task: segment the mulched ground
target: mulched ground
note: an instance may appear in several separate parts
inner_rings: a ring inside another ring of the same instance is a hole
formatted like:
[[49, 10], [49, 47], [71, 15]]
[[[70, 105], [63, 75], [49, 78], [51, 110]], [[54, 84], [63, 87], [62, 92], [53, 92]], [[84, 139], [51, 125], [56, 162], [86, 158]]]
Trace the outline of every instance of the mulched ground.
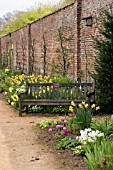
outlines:
[[[48, 152], [53, 152], [55, 154], [56, 158], [57, 159], [65, 166], [69, 168], [69, 170], [87, 170], [87, 167], [83, 157], [81, 155], [77, 156], [73, 156], [72, 151], [70, 150], [60, 150], [56, 149], [57, 140], [56, 140], [54, 132], [52, 133], [48, 133], [47, 129], [42, 129], [37, 126], [38, 132], [38, 140], [40, 140], [43, 144], [44, 146], [48, 147]], [[99, 121], [100, 121], [105, 118], [109, 118], [110, 115], [101, 115], [99, 116], [94, 116], [94, 119], [98, 120]]]
[[54, 133], [51, 133], [51, 134], [47, 132], [47, 129], [41, 129], [38, 127], [37, 126], [38, 130], [38, 140], [40, 140], [43, 144], [44, 146], [48, 147], [48, 152], [53, 152], [55, 154], [56, 158], [57, 159], [61, 162], [60, 163], [69, 168], [69, 170], [87, 170], [86, 165], [82, 156], [74, 156], [72, 155], [72, 151], [70, 150], [57, 150], [56, 147], [57, 141], [55, 137]]

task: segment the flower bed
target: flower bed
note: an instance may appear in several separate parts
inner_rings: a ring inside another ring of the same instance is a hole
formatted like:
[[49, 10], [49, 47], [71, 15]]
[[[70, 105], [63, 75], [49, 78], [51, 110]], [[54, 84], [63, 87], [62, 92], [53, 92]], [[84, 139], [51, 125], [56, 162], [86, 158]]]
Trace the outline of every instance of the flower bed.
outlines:
[[[55, 121], [45, 121], [40, 123], [40, 128], [45, 130], [46, 128], [46, 134], [47, 132], [50, 137], [51, 140], [51, 134], [56, 144], [56, 148], [59, 150], [68, 150], [73, 156], [74, 157], [83, 156], [80, 158], [84, 158], [85, 161], [87, 165], [87, 168], [91, 170], [101, 169], [105, 169], [109, 170], [113, 169], [113, 151], [112, 153], [113, 147], [113, 120], [109, 118], [99, 122], [93, 120], [93, 114], [94, 112], [99, 110], [100, 108], [94, 104], [89, 108], [88, 104], [83, 101], [82, 103], [77, 106], [75, 106], [75, 104], [72, 100], [70, 108], [69, 109], [61, 106], [55, 107], [51, 109], [51, 107], [45, 107], [46, 112], [55, 112], [59, 113], [66, 112], [67, 110], [68, 115], [66, 115], [59, 120]], [[31, 82], [40, 82], [38, 83], [45, 82], [66, 82], [64, 81], [69, 82], [73, 80], [67, 78], [67, 79], [62, 78], [60, 79], [56, 77], [51, 78], [48, 76], [44, 76], [40, 75], [36, 77], [37, 76], [31, 75], [20, 74], [15, 71], [14, 71], [7, 69], [3, 71], [0, 71], [0, 87], [1, 87], [0, 91], [4, 92], [6, 99], [8, 103], [15, 107], [18, 107], [18, 93], [20, 92], [24, 92], [25, 90], [26, 81]], [[44, 110], [43, 108], [35, 106], [34, 105], [31, 109], [36, 112]]]
[[[59, 150], [70, 151], [72, 156], [71, 157], [73, 160], [73, 157], [77, 157], [82, 156], [87, 165], [87, 169], [93, 170], [100, 169], [98, 170], [105, 169], [109, 170], [113, 169], [113, 151], [112, 153], [113, 145], [113, 121], [109, 116], [109, 119], [106, 119], [106, 118], [99, 122], [93, 119], [92, 112], [91, 108], [89, 108], [87, 103], [83, 102], [78, 106], [77, 106], [72, 102], [70, 108], [69, 106], [69, 110], [72, 112], [67, 116], [63, 117], [59, 120], [53, 121], [44, 121], [39, 124], [40, 129], [46, 129], [46, 133], [48, 133], [54, 140], [56, 144], [56, 148]], [[92, 106], [93, 109], [98, 110], [99, 108], [100, 107], [95, 107], [94, 103]], [[107, 148], [108, 145], [108, 150]]]

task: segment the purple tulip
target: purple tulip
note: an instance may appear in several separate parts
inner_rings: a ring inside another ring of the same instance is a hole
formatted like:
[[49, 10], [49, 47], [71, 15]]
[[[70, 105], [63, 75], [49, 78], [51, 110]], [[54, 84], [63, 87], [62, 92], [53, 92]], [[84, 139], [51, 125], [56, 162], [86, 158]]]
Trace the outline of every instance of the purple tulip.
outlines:
[[56, 125], [56, 129], [60, 129], [63, 128], [63, 125]]
[[74, 113], [70, 113], [69, 115], [70, 117], [74, 117]]
[[70, 130], [65, 130], [64, 133], [64, 135], [68, 135], [70, 132]]
[[63, 123], [65, 119], [63, 117], [60, 119]]
[[68, 129], [65, 127], [63, 127], [64, 132], [66, 130]]
[[49, 127], [48, 132], [52, 132], [52, 128], [50, 128]]
[[67, 122], [67, 120], [64, 120], [64, 124], [68, 123]]
[[62, 135], [62, 133], [60, 132], [56, 133], [59, 135]]

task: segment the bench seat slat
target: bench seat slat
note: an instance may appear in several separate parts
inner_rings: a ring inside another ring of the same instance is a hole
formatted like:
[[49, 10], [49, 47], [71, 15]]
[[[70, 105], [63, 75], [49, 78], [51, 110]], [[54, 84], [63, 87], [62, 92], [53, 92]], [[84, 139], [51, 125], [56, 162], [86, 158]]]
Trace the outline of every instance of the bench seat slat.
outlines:
[[[62, 100], [64, 99], [60, 100], [50, 100], [42, 99], [38, 100], [34, 99], [26, 99], [22, 101], [22, 105], [70, 105], [72, 100]], [[84, 100], [74, 100], [75, 104], [78, 104], [82, 102]]]

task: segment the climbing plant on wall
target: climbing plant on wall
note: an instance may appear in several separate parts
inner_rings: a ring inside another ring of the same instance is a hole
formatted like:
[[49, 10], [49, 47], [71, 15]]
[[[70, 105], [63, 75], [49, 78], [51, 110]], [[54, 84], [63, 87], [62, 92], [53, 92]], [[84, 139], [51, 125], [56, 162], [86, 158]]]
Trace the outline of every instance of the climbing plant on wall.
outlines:
[[31, 42], [30, 55], [30, 64], [31, 70], [30, 68], [31, 74], [35, 72], [35, 65], [34, 67], [35, 59], [35, 39], [32, 39]]
[[43, 33], [42, 40], [42, 45], [41, 43], [42, 49], [42, 65], [40, 69], [42, 70], [40, 71], [42, 75], [43, 73], [44, 77], [47, 73], [47, 45], [45, 37], [45, 36]]
[[60, 27], [58, 30], [58, 37], [57, 39], [60, 45], [57, 49], [56, 51], [57, 55], [58, 64], [56, 64], [56, 69], [57, 73], [61, 75], [62, 76], [66, 77], [68, 75], [68, 71], [73, 59], [73, 50], [71, 46], [70, 47], [70, 43], [73, 39], [73, 36], [71, 32], [71, 28], [69, 27]]

